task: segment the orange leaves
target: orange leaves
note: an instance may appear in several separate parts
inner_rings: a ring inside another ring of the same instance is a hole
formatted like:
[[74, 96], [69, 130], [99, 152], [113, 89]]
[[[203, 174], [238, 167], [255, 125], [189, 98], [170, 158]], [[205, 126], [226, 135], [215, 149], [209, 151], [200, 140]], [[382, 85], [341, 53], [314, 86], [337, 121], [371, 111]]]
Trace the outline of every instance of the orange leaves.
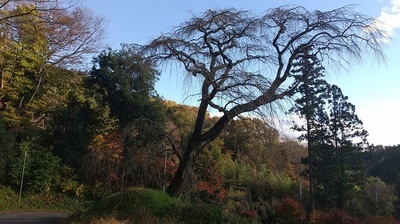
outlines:
[[223, 186], [224, 179], [223, 179], [222, 175], [216, 174], [212, 179], [212, 181], [199, 181], [197, 182], [197, 186], [198, 190], [207, 194], [214, 199], [219, 203], [221, 203], [225, 200], [226, 196], [226, 191]]
[[93, 152], [94, 151], [96, 151], [99, 158], [112, 158], [116, 160], [121, 160], [122, 158], [123, 146], [123, 141], [121, 135], [118, 131], [114, 131], [106, 135], [101, 134], [96, 136], [91, 146], [89, 146], [89, 150]]
[[85, 180], [89, 183], [96, 187], [97, 191], [106, 193], [115, 191], [115, 190], [119, 189], [119, 184], [121, 179], [121, 175], [120, 168], [123, 162], [123, 145], [122, 136], [117, 129], [106, 135], [101, 134], [96, 136], [93, 142], [89, 147], [90, 152], [85, 156], [84, 161], [83, 167], [86, 174]]
[[166, 158], [165, 157], [163, 158], [159, 158], [158, 160], [157, 167], [158, 167], [162, 168], [163, 172], [166, 176], [166, 178], [171, 179], [174, 175], [176, 171], [177, 167], [177, 166], [176, 162], [172, 159], [170, 158], [165, 161]]
[[275, 203], [274, 202], [273, 208], [277, 217], [283, 220], [286, 220], [287, 223], [294, 223], [305, 220], [306, 216], [306, 212], [301, 204], [297, 201], [291, 198], [285, 198], [281, 200]]
[[212, 185], [211, 182], [201, 181], [200, 180], [197, 184], [198, 190], [207, 192], [208, 194], [213, 195], [215, 192], [215, 190]]
[[245, 209], [241, 210], [241, 215], [247, 218], [254, 219], [257, 217], [257, 210], [253, 209]]

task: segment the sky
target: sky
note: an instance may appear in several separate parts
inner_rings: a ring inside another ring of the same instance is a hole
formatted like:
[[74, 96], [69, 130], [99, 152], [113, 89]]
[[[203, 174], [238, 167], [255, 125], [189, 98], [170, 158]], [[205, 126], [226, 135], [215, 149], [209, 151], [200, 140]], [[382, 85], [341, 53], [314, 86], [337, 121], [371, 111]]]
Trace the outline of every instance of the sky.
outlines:
[[[145, 44], [162, 34], [168, 32], [191, 17], [192, 13], [199, 14], [207, 9], [226, 8], [235, 8], [254, 11], [257, 15], [269, 9], [283, 5], [297, 5], [302, 6], [311, 11], [316, 10], [325, 11], [335, 9], [346, 5], [353, 4], [356, 11], [378, 19], [382, 22], [382, 27], [392, 38], [384, 43], [384, 52], [386, 56], [386, 60], [382, 62], [377, 61], [369, 55], [364, 55], [362, 62], [354, 63], [349, 67], [342, 69], [325, 67], [328, 81], [339, 86], [345, 95], [349, 97], [348, 101], [355, 105], [357, 114], [364, 124], [364, 128], [369, 132], [369, 142], [375, 145], [382, 145], [387, 146], [400, 144], [400, 12], [400, 0], [340, 0], [332, 1], [310, 0], [210, 0], [148, 0], [144, 1], [134, 0], [116, 0], [112, 1], [100, 0], [86, 0], [85, 5], [98, 15], [108, 19], [106, 42], [114, 49], [119, 49], [121, 43], [136, 44]], [[193, 104], [187, 101], [187, 89], [183, 84], [182, 78], [176, 76], [169, 70], [162, 73], [160, 79], [156, 85], [157, 92], [165, 99], [171, 100], [184, 104]]]

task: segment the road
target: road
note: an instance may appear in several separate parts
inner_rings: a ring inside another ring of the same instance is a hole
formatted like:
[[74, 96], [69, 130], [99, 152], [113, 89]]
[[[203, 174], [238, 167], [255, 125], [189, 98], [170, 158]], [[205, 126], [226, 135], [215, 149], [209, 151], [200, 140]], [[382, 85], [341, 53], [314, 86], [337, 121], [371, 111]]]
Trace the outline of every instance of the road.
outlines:
[[59, 222], [61, 220], [67, 217], [67, 216], [72, 213], [60, 211], [11, 211], [7, 212], [0, 212], [0, 223], [3, 224], [17, 224], [15, 223], [22, 224], [55, 224]]

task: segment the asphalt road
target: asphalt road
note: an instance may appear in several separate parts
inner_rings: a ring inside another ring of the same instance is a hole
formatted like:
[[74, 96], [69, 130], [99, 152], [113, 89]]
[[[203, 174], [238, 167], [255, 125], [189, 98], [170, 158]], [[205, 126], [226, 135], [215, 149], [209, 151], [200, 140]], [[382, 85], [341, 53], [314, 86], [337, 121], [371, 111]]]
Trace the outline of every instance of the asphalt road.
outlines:
[[67, 217], [67, 216], [72, 213], [67, 212], [57, 211], [12, 211], [8, 212], [0, 212], [0, 223], [3, 224], [13, 224], [17, 223], [22, 224], [55, 224], [59, 222], [61, 220]]

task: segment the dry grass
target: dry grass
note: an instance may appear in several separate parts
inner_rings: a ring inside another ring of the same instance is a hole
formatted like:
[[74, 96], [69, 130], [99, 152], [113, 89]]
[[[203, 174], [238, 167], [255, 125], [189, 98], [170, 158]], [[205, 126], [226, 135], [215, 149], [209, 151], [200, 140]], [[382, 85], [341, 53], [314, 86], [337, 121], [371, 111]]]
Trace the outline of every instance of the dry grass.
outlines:
[[130, 223], [126, 220], [122, 221], [115, 218], [115, 216], [108, 216], [110, 217], [101, 218], [91, 221], [90, 224], [127, 224]]
[[176, 224], [179, 222], [178, 221], [172, 218], [168, 219], [158, 220], [160, 219], [153, 215], [144, 207], [138, 207], [140, 208], [134, 212], [136, 213], [131, 215], [133, 216], [131, 217], [127, 220], [120, 220], [116, 218], [116, 215], [110, 215], [106, 217], [101, 218], [97, 218], [93, 220], [90, 221], [90, 224], [155, 224], [159, 223], [166, 224]]

